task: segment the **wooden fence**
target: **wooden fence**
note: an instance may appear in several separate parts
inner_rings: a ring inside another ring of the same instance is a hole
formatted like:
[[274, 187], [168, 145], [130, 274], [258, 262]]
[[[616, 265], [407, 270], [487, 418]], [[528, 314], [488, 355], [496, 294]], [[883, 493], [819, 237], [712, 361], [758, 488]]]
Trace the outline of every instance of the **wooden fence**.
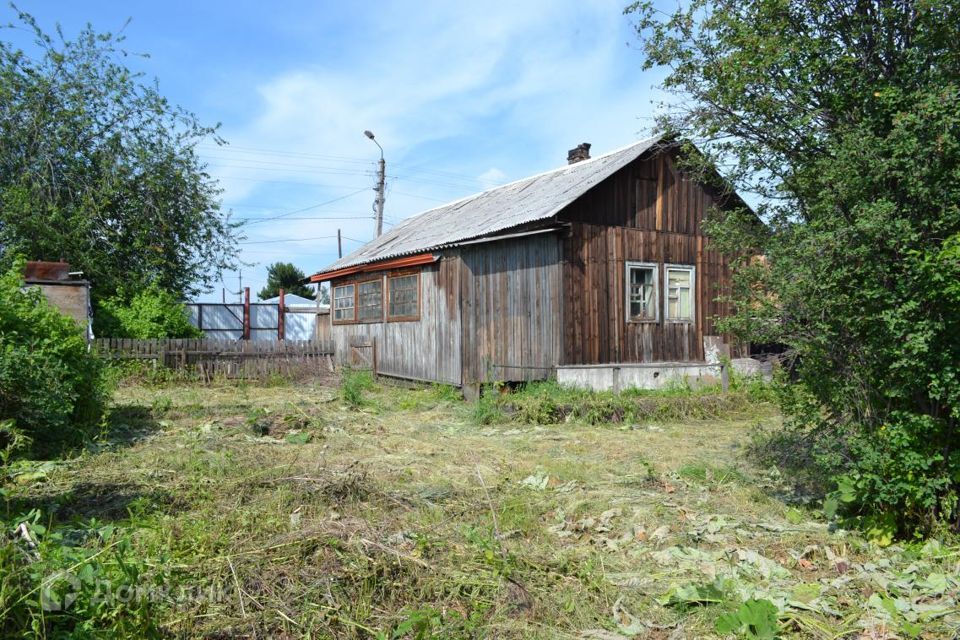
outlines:
[[96, 339], [92, 347], [103, 356], [113, 359], [151, 361], [157, 366], [194, 372], [202, 379], [208, 381], [214, 378], [260, 378], [274, 374], [285, 375], [323, 374], [333, 371], [333, 341], [305, 341], [268, 341], [216, 340], [205, 339], [160, 339], [146, 340], [124, 339]]

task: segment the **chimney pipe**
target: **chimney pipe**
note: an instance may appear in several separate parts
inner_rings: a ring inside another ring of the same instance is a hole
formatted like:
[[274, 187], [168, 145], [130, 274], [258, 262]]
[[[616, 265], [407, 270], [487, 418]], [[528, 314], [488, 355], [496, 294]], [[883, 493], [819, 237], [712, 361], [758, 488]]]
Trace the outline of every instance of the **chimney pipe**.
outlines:
[[574, 164], [581, 161], [590, 159], [589, 151], [592, 144], [584, 142], [579, 145], [575, 148], [568, 151], [568, 164]]

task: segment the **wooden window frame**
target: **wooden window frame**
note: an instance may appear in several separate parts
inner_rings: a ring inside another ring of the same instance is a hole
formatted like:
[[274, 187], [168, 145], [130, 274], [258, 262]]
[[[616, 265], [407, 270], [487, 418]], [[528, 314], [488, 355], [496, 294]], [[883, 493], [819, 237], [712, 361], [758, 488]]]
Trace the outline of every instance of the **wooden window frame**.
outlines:
[[[356, 282], [350, 282], [331, 286], [331, 319], [333, 324], [342, 325], [355, 324], [357, 320], [357, 296], [358, 288]], [[336, 302], [337, 298], [336, 294], [336, 290], [340, 288], [348, 287], [353, 286], [353, 318], [345, 320], [338, 320], [336, 312]]]
[[[660, 278], [660, 265], [655, 263], [636, 261], [625, 261], [625, 310], [626, 320], [628, 323], [647, 324], [655, 324], [659, 322], [660, 316], [659, 300], [660, 290], [659, 282]], [[631, 316], [631, 281], [630, 277], [632, 269], [642, 269], [652, 270], [653, 274], [653, 302], [654, 318], [639, 318]]]
[[[697, 313], [696, 308], [697, 304], [696, 295], [696, 268], [694, 265], [680, 264], [671, 264], [669, 263], [664, 265], [663, 276], [663, 287], [666, 293], [663, 297], [663, 317], [665, 322], [677, 324], [686, 324], [695, 325]], [[670, 318], [669, 313], [669, 273], [670, 269], [688, 271], [690, 274], [690, 318]]]
[[[380, 276], [356, 281], [355, 296], [355, 307], [356, 311], [355, 316], [355, 324], [363, 324], [384, 323], [387, 311], [385, 307], [384, 276]], [[359, 314], [360, 306], [359, 307], [360, 295], [359, 290], [361, 285], [370, 283], [373, 282], [380, 282], [381, 288], [380, 317], [376, 319], [361, 319]]]
[[[401, 322], [420, 321], [422, 314], [422, 296], [421, 271], [417, 270], [412, 272], [399, 272], [387, 275], [386, 279], [385, 304], [385, 311], [387, 322]], [[406, 316], [394, 316], [390, 315], [390, 305], [391, 307], [390, 295], [391, 291], [390, 286], [392, 280], [399, 278], [411, 277], [416, 275], [417, 308], [416, 315]]]

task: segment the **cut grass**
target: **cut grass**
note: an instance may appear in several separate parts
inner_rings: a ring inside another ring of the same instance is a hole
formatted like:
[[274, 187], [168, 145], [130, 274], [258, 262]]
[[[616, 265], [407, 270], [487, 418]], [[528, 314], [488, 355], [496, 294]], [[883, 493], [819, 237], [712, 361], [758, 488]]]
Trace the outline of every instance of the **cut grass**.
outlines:
[[[709, 394], [578, 395], [573, 403], [605, 408], [612, 403], [666, 403], [671, 409], [605, 422], [589, 412], [542, 413], [542, 407], [571, 403], [570, 397], [549, 386], [488, 400], [496, 405], [488, 422], [478, 427], [474, 407], [459, 402], [450, 388], [398, 389], [358, 380], [359, 395], [329, 386], [127, 386], [118, 392], [115, 439], [78, 459], [42, 470], [32, 481], [14, 486], [7, 497], [7, 516], [36, 507], [52, 529], [69, 530], [112, 524], [131, 546], [123, 561], [138, 569], [141, 581], [158, 576], [169, 590], [149, 610], [156, 632], [183, 637], [389, 637], [615, 638], [629, 631], [642, 637], [717, 637], [716, 622], [753, 598], [777, 605], [783, 637], [836, 638], [851, 634], [907, 633], [921, 619], [924, 637], [950, 637], [960, 624], [955, 610], [957, 547], [875, 547], [851, 532], [832, 532], [816, 513], [772, 498], [781, 486], [776, 474], [752, 467], [741, 452], [753, 427], [778, 421], [769, 406], [738, 398], [705, 415], [691, 413], [694, 399], [712, 401]], [[693, 586], [717, 583], [718, 602], [696, 602]], [[106, 544], [85, 537], [93, 554]]]

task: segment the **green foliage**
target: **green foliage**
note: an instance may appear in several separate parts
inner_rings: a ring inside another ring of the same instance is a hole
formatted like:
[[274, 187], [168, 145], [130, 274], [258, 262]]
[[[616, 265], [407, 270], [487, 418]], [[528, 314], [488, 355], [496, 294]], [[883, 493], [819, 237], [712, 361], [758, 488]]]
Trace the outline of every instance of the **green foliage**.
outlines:
[[779, 631], [778, 614], [777, 608], [768, 600], [762, 600], [750, 599], [745, 602], [734, 612], [724, 614], [716, 621], [716, 630], [722, 634], [733, 634], [751, 640], [772, 640], [777, 637]]
[[513, 393], [498, 393], [488, 388], [473, 408], [473, 419], [478, 425], [509, 421], [530, 424], [555, 424], [572, 421], [591, 424], [659, 422], [710, 419], [730, 415], [747, 415], [764, 410], [766, 391], [760, 391], [763, 383], [752, 383], [752, 387], [723, 394], [718, 387], [710, 386], [694, 389], [685, 384], [675, 384], [661, 390], [626, 389], [620, 393], [591, 391], [562, 386], [553, 381], [529, 383]]
[[474, 404], [472, 408], [472, 418], [475, 423], [479, 425], [487, 425], [502, 421], [504, 417], [495, 393], [483, 392]]
[[150, 565], [134, 550], [131, 533], [93, 520], [78, 527], [48, 527], [41, 523], [42, 513], [33, 511], [24, 517], [1, 522], [7, 531], [26, 531], [30, 542], [25, 537], [0, 545], [0, 634], [5, 638], [125, 638], [132, 637], [155, 638], [163, 637], [156, 622], [157, 596], [169, 591], [163, 561]]
[[22, 289], [23, 260], [18, 260], [9, 271], [0, 277], [0, 421], [7, 424], [0, 446], [22, 446], [27, 438], [32, 442], [36, 453], [43, 454], [64, 447], [76, 446], [99, 429], [107, 396], [105, 369], [102, 361], [88, 350], [83, 331], [75, 322], [49, 305], [37, 288]]
[[170, 338], [202, 338], [202, 332], [191, 324], [184, 305], [171, 292], [161, 289], [157, 284], [152, 284], [137, 293], [127, 302], [117, 296], [103, 301], [99, 304], [95, 319], [97, 326], [94, 333], [103, 337], [147, 339]]
[[361, 408], [366, 402], [364, 396], [364, 392], [372, 390], [375, 386], [375, 382], [372, 374], [369, 370], [361, 369], [349, 369], [345, 368], [343, 372], [340, 391], [342, 399], [350, 406], [355, 409]]
[[234, 265], [236, 253], [236, 227], [219, 207], [220, 189], [196, 154], [196, 144], [212, 139], [221, 144], [214, 127], [202, 126], [193, 114], [169, 103], [152, 83], [125, 66], [129, 51], [122, 37], [85, 28], [73, 39], [67, 39], [58, 28], [56, 34], [46, 34], [31, 16], [19, 11], [10, 27], [31, 34], [34, 40], [27, 53], [0, 39], [0, 245], [8, 262], [15, 253], [35, 259], [65, 259], [93, 282], [92, 295], [117, 294], [125, 298], [153, 282], [179, 295], [191, 295], [219, 280], [221, 271]]
[[315, 294], [309, 287], [301, 283], [306, 277], [303, 271], [291, 263], [275, 262], [267, 266], [267, 284], [257, 295], [262, 301], [279, 295], [279, 290], [284, 289], [285, 293], [297, 295], [311, 300], [315, 299]]
[[712, 166], [729, 167], [733, 185], [763, 195], [764, 226], [748, 211], [715, 212], [706, 226], [714, 244], [736, 260], [732, 300], [738, 312], [720, 327], [753, 342], [786, 344], [797, 391], [783, 395], [787, 430], [816, 445], [807, 456], [817, 473], [842, 483], [831, 504], [845, 521], [871, 527], [891, 522], [899, 535], [930, 532], [941, 526], [960, 528], [960, 181], [960, 62], [955, 49], [960, 32], [960, 5], [944, 0], [908, 4], [890, 0], [792, 3], [779, 0], [696, 0], [666, 18], [646, 2], [633, 5], [649, 67], [667, 67], [666, 88], [683, 96], [661, 121], [663, 128], [703, 141], [700, 154], [686, 154], [687, 169], [709, 176]]

